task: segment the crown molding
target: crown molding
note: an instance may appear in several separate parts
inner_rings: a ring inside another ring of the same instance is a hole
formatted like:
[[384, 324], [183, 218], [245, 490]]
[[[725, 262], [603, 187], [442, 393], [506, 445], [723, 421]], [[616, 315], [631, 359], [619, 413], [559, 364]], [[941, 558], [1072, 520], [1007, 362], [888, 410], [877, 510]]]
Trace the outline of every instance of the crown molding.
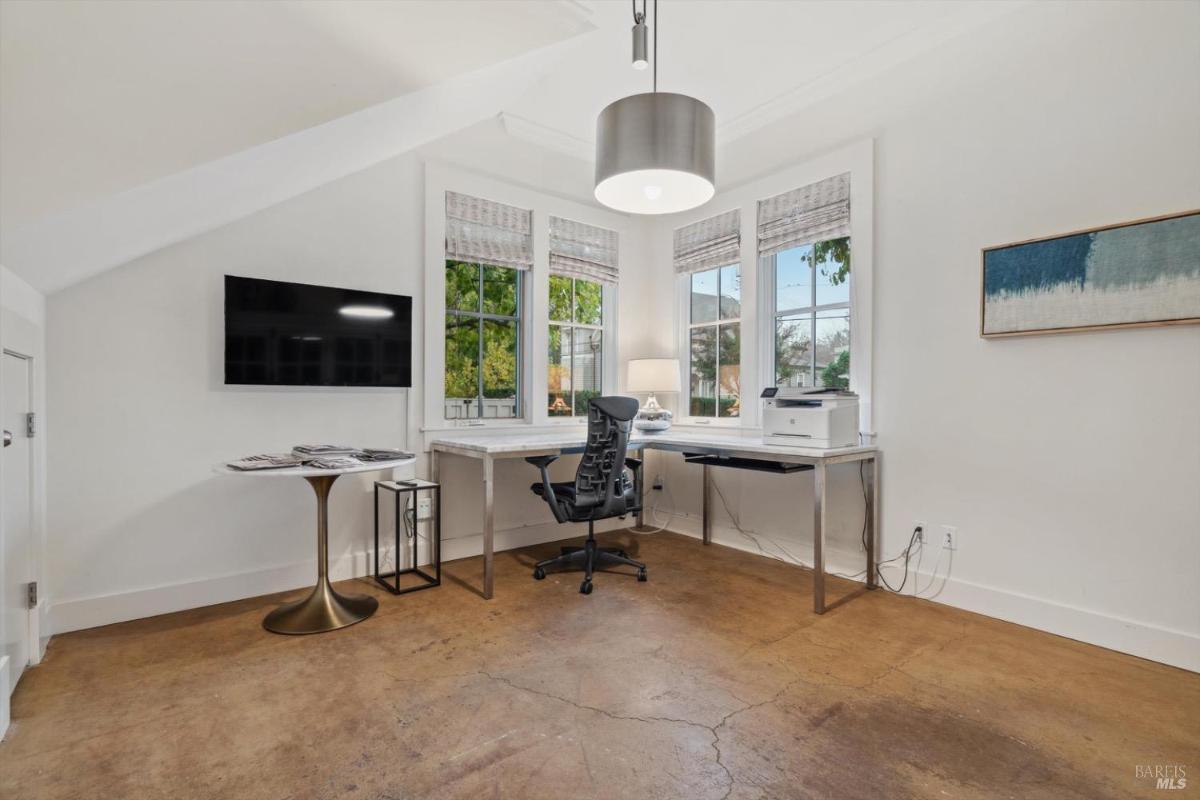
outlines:
[[501, 112], [498, 117], [504, 129], [509, 135], [548, 149], [590, 162], [595, 158], [594, 143], [579, 138], [560, 130], [508, 112]]

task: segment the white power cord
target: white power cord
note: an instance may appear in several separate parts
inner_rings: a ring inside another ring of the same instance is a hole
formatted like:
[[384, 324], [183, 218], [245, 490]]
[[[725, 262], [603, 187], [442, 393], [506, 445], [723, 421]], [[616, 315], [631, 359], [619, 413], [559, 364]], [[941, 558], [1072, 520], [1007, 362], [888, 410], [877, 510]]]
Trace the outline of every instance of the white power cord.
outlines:
[[[644, 535], [649, 535], [661, 532], [672, 522], [676, 514], [674, 496], [670, 495], [671, 511], [666, 521], [661, 523], [659, 527], [649, 530], [638, 530], [634, 528], [627, 529], [631, 532]], [[659, 523], [659, 516], [658, 511], [659, 499], [655, 497], [655, 501], [650, 510], [653, 519], [656, 524]], [[643, 487], [641, 501], [643, 509], [645, 507], [647, 494], [645, 488], [643, 474]], [[664, 487], [662, 490], [657, 490], [651, 487], [651, 492], [661, 491], [663, 494], [671, 494]]]

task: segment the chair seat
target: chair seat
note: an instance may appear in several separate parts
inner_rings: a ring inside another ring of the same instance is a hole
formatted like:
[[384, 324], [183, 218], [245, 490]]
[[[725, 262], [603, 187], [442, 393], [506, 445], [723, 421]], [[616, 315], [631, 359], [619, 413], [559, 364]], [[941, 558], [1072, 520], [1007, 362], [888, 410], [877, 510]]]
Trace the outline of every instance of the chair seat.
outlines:
[[[573, 503], [576, 495], [574, 481], [569, 482], [559, 482], [551, 484], [555, 496], [558, 500]], [[539, 496], [544, 497], [544, 488], [543, 483], [539, 482], [531, 485], [531, 490]]]

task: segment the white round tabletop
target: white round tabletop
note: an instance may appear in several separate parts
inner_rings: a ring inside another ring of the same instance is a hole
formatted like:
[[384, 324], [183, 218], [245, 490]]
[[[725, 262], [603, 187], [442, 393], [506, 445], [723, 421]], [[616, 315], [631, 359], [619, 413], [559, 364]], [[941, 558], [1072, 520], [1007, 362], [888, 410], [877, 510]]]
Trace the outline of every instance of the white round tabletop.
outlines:
[[393, 469], [410, 465], [416, 463], [416, 457], [386, 461], [364, 462], [358, 465], [337, 469], [322, 469], [305, 466], [298, 466], [252, 470], [240, 470], [229, 467], [226, 463], [214, 465], [213, 471], [219, 474], [262, 477], [310, 477], [331, 476]]

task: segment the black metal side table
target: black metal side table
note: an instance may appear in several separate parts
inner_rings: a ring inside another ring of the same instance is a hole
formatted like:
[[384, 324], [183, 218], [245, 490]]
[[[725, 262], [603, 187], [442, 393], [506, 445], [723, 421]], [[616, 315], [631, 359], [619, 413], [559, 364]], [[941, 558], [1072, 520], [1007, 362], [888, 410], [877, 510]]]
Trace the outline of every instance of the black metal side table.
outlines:
[[[440, 484], [419, 479], [410, 481], [377, 481], [374, 485], [374, 579], [380, 586], [397, 595], [439, 586], [441, 567], [441, 523]], [[394, 529], [395, 545], [395, 570], [385, 573], [380, 572], [379, 498], [381, 489], [394, 495], [395, 511]], [[431, 497], [432, 519], [427, 522], [427, 538], [434, 574], [430, 575], [419, 567], [418, 545], [421, 538], [419, 534], [420, 514], [420, 499], [422, 491]], [[412, 541], [412, 559], [410, 567], [401, 569], [401, 527]], [[401, 588], [401, 575], [415, 575], [419, 582], [415, 585]]]

